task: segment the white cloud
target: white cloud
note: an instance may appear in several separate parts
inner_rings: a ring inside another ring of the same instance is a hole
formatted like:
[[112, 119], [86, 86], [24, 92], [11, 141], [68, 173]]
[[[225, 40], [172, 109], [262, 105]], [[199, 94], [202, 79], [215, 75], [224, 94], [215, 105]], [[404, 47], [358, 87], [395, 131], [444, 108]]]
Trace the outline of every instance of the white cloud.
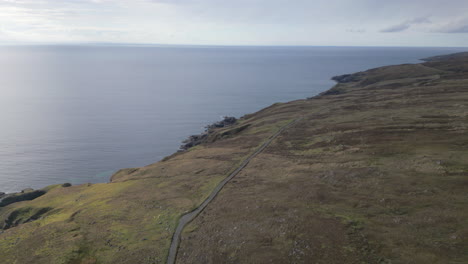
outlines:
[[[371, 0], [298, 0], [294, 1], [282, 0], [238, 0], [234, 1], [214, 0], [26, 0], [0, 0], [0, 23], [2, 31], [0, 40], [26, 42], [103, 42], [201, 44], [239, 44], [262, 45], [276, 44], [293, 45], [424, 45], [430, 39], [434, 45], [464, 45], [468, 22], [462, 19], [453, 21], [453, 17], [463, 17], [468, 11], [468, 0], [396, 0], [383, 2]], [[456, 33], [445, 39], [434, 39], [439, 32]], [[396, 34], [405, 34], [406, 38], [396, 43], [394, 39]], [[393, 34], [380, 34], [380, 32], [393, 32]], [[360, 37], [356, 38], [358, 32]]]
[[434, 32], [447, 33], [468, 33], [468, 18], [463, 18], [465, 19], [460, 19], [438, 26], [434, 31], [433, 29]]
[[415, 19], [407, 20], [405, 21], [396, 25], [391, 26], [381, 30], [380, 32], [387, 33], [391, 33], [400, 32], [404, 31], [408, 29], [414, 25], [427, 23], [427, 24], [431, 23], [431, 22], [428, 17], [420, 17]]

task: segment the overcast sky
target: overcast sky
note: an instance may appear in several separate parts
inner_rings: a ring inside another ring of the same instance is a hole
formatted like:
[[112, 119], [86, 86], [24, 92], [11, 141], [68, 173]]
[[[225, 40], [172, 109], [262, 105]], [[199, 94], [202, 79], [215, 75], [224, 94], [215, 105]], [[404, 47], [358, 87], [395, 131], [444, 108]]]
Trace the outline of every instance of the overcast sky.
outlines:
[[162, 44], [262, 45], [382, 46], [468, 46], [468, 0], [0, 0], [0, 43], [79, 43], [88, 42]]

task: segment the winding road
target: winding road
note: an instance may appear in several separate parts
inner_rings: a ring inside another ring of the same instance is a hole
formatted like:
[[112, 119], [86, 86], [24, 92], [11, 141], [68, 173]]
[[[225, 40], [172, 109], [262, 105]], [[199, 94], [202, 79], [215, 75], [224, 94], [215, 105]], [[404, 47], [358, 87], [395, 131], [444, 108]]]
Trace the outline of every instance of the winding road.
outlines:
[[186, 225], [189, 223], [204, 210], [207, 206], [218, 194], [226, 184], [248, 165], [249, 162], [259, 154], [277, 137], [283, 132], [290, 127], [298, 122], [304, 118], [301, 117], [294, 120], [282, 127], [264, 143], [253, 153], [246, 158], [239, 166], [235, 171], [234, 171], [226, 178], [218, 184], [209, 196], [202, 204], [192, 211], [186, 214], [181, 217], [172, 238], [171, 244], [169, 250], [169, 254], [167, 260], [167, 264], [174, 264], [176, 260], [178, 248], [180, 243], [181, 234]]

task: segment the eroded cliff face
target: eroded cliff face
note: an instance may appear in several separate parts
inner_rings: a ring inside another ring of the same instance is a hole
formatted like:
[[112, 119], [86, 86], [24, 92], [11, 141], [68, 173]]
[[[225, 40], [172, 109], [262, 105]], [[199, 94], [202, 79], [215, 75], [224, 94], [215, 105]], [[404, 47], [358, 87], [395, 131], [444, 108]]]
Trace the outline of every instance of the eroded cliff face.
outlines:
[[465, 53], [452, 56], [433, 58], [422, 64], [390, 66], [336, 78], [340, 83], [329, 91], [310, 99], [277, 104], [242, 118], [230, 126], [215, 128], [210, 140], [146, 167], [122, 170], [112, 177], [112, 183], [50, 188], [47, 193], [31, 201], [16, 202], [0, 208], [0, 258], [3, 263], [164, 263], [173, 231], [180, 216], [197, 207], [222, 180], [283, 125], [300, 117], [304, 117], [276, 139], [227, 185], [213, 201], [184, 231], [177, 259], [178, 263], [460, 263], [468, 261], [468, 199], [466, 192], [468, 180], [468, 57]]

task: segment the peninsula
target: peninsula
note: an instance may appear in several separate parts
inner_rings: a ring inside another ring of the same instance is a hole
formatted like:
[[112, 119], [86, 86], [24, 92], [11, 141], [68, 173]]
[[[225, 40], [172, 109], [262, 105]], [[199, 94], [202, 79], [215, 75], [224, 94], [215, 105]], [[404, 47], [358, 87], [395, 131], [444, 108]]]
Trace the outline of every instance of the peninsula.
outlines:
[[184, 263], [468, 263], [468, 117], [468, 52], [425, 59], [425, 63], [388, 66], [335, 77], [336, 86], [318, 96], [286, 103], [277, 103], [258, 112], [210, 126], [205, 134], [192, 137], [184, 143], [183, 149], [159, 162], [144, 167], [123, 169], [114, 174], [109, 183], [76, 185], [59, 184], [12, 195], [0, 194], [0, 263], [84, 263]]

